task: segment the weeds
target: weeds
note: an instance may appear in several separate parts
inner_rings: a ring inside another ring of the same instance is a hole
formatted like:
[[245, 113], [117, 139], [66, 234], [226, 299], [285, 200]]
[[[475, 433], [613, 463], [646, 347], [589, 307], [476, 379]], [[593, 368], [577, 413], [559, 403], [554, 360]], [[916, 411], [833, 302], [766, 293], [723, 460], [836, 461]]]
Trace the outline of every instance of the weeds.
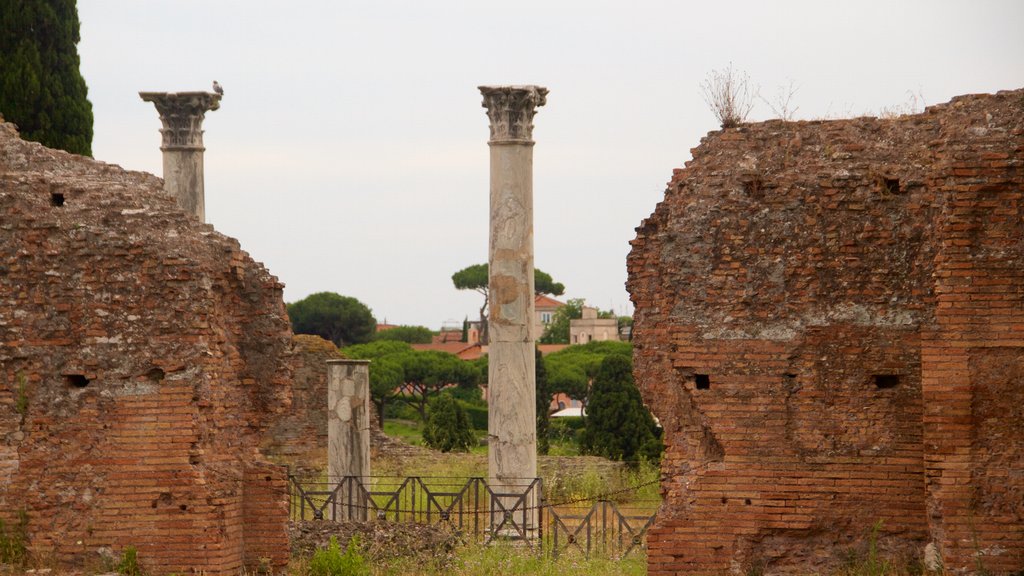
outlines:
[[9, 527], [6, 526], [4, 521], [0, 518], [0, 564], [7, 564], [17, 566], [24, 566], [28, 558], [27, 539], [28, 516], [26, 510], [19, 510], [17, 523]]
[[23, 421], [27, 414], [29, 405], [29, 397], [28, 392], [27, 379], [23, 373], [19, 373], [17, 376], [18, 384], [15, 403], [15, 411], [21, 416]]
[[745, 121], [753, 106], [753, 98], [757, 91], [751, 87], [749, 76], [747, 73], [734, 70], [731, 62], [725, 70], [712, 70], [700, 85], [704, 99], [720, 123], [722, 128], [728, 128], [735, 127]]
[[881, 557], [878, 548], [878, 536], [884, 524], [881, 519], [873, 525], [868, 534], [866, 550], [862, 553], [851, 550], [845, 568], [842, 572], [845, 576], [885, 576], [896, 572], [894, 565], [887, 559]]
[[129, 545], [123, 549], [121, 558], [115, 569], [120, 574], [127, 576], [142, 576], [143, 573], [138, 563], [137, 550], [134, 546]]
[[342, 552], [336, 536], [331, 536], [328, 548], [317, 550], [313, 555], [308, 564], [308, 575], [313, 576], [369, 576], [371, 571], [369, 562], [363, 557], [358, 548], [358, 538], [354, 536], [349, 540], [346, 550]]

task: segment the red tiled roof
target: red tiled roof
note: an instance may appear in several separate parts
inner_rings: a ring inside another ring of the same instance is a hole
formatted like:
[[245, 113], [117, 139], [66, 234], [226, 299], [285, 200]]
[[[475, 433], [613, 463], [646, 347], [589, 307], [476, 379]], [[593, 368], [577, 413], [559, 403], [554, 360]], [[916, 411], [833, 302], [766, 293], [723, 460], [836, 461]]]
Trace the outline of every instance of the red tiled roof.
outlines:
[[482, 347], [477, 343], [471, 344], [460, 342], [436, 342], [429, 344], [411, 344], [412, 348], [416, 350], [433, 350], [447, 352], [455, 355], [464, 360], [473, 360], [483, 355]]
[[550, 309], [562, 307], [566, 304], [564, 303], [542, 294], [537, 294], [535, 297], [535, 308], [545, 308]]

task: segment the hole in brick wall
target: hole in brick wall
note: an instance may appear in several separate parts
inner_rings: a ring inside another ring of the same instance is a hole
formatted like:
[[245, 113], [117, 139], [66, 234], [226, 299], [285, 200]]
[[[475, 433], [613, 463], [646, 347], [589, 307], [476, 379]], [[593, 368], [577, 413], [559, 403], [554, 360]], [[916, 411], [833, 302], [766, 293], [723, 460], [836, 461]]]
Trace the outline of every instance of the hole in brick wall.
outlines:
[[695, 387], [699, 390], [703, 390], [710, 389], [710, 380], [709, 375], [703, 374], [694, 374], [695, 382]]
[[893, 178], [887, 178], [883, 177], [882, 181], [885, 191], [891, 194], [900, 194], [900, 183], [899, 179]]
[[59, 207], [63, 206], [65, 202], [65, 196], [61, 193], [51, 193], [51, 205], [55, 207]]
[[154, 382], [158, 382], [162, 381], [165, 377], [165, 373], [161, 368], [155, 367], [146, 372], [146, 377], [150, 380]]
[[82, 388], [86, 387], [90, 382], [88, 378], [84, 375], [80, 374], [68, 374], [64, 375], [65, 381], [68, 385], [73, 387]]
[[722, 497], [721, 499], [721, 503], [723, 504], [727, 504], [728, 500], [727, 497]]
[[750, 505], [751, 503], [751, 499], [748, 498], [744, 500], [745, 505]]
[[742, 183], [744, 192], [755, 199], [760, 199], [763, 195], [763, 190], [764, 184], [761, 178], [757, 177], [754, 177]]
[[181, 511], [187, 511], [187, 505], [183, 504], [178, 506]]
[[895, 388], [899, 383], [899, 375], [874, 375], [873, 380], [876, 387], [880, 389]]

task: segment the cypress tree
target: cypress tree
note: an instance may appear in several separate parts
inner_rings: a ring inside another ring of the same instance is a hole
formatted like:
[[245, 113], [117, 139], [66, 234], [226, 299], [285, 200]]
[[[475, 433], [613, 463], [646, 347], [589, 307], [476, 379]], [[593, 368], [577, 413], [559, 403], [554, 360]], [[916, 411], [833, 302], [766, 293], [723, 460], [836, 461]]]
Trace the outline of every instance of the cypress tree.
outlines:
[[87, 87], [80, 73], [77, 45], [80, 39], [76, 0], [6, 0], [0, 3], [0, 112], [5, 120], [17, 124], [22, 138], [77, 154], [90, 156], [93, 133], [92, 105], [87, 98]]
[[423, 431], [423, 440], [426, 445], [442, 452], [461, 451], [468, 451], [475, 441], [467, 414], [451, 395], [444, 393], [431, 400], [426, 424]]
[[588, 404], [581, 447], [584, 452], [634, 464], [641, 458], [654, 462], [659, 460], [663, 447], [660, 438], [660, 432], [648, 410], [644, 407], [632, 375], [632, 364], [629, 357], [617, 354], [610, 354], [604, 358], [594, 380]]
[[535, 369], [536, 391], [536, 434], [538, 454], [547, 455], [550, 448], [550, 421], [548, 413], [552, 398], [552, 394], [548, 387], [546, 371], [540, 349], [535, 347]]

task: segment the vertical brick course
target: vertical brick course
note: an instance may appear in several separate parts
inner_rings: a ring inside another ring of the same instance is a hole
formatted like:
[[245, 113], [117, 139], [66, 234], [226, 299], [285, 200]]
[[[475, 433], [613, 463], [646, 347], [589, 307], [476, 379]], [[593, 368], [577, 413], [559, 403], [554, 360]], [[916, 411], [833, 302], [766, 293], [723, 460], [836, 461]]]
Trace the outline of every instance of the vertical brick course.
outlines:
[[[649, 536], [649, 574], [740, 572], [759, 565], [773, 573], [829, 570], [880, 521], [879, 544], [886, 551], [920, 557], [923, 545], [933, 541], [952, 570], [1010, 572], [1024, 568], [1024, 371], [1024, 90], [959, 98], [912, 117], [801, 122], [772, 121], [708, 134], [684, 169], [675, 170], [664, 199], [638, 229], [628, 261], [628, 288], [635, 306], [635, 371], [643, 394], [664, 427], [667, 446], [662, 486], [666, 501]], [[707, 375], [710, 386], [697, 388], [697, 375]]]

